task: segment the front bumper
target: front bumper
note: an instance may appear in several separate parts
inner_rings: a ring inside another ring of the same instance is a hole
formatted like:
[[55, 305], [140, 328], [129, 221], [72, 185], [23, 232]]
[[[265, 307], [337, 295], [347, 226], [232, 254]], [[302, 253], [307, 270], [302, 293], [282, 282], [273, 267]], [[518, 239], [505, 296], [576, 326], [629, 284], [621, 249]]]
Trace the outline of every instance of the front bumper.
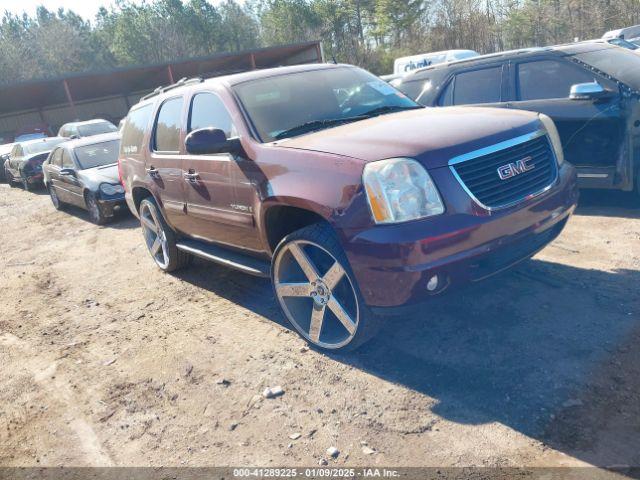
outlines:
[[102, 212], [105, 217], [113, 217], [117, 213], [121, 211], [126, 208], [126, 203], [124, 194], [98, 199], [98, 205]]
[[[566, 162], [560, 170], [556, 184], [544, 194], [507, 209], [489, 212], [477, 206], [445, 169], [436, 169], [430, 173], [446, 199], [447, 210], [445, 214], [427, 219], [403, 224], [373, 227], [349, 237], [344, 248], [366, 304], [376, 310], [384, 310], [388, 307], [408, 307], [447, 290], [452, 286], [482, 280], [532, 256], [558, 236], [577, 204], [578, 194], [575, 169]], [[429, 290], [427, 283], [437, 274], [439, 279], [435, 290]]]

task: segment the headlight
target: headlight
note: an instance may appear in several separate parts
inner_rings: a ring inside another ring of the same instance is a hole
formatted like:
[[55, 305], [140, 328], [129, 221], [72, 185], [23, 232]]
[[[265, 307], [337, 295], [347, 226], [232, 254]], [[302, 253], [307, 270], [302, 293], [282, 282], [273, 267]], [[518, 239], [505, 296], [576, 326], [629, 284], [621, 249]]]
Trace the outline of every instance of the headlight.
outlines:
[[364, 169], [363, 180], [370, 208], [375, 222], [379, 224], [403, 222], [441, 214], [445, 211], [439, 194], [431, 178], [427, 172], [417, 161], [407, 158], [395, 158], [368, 163]]
[[554, 149], [559, 166], [564, 163], [564, 156], [562, 144], [558, 131], [555, 124], [551, 118], [545, 114], [539, 113], [538, 115], [540, 120], [543, 124], [546, 130], [552, 145]]
[[110, 196], [118, 194], [124, 193], [124, 188], [120, 185], [115, 185], [104, 183], [100, 185], [100, 191], [106, 195]]

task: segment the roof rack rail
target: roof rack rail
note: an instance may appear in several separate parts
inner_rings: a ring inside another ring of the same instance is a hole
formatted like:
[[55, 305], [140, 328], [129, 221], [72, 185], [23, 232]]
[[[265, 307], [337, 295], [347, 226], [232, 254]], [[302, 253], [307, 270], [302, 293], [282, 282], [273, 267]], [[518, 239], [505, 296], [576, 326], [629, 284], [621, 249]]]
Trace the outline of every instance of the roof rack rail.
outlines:
[[170, 90], [192, 84], [201, 83], [204, 81], [204, 77], [195, 77], [191, 78], [183, 77], [175, 83], [164, 87], [160, 86], [155, 89], [150, 93], [142, 97], [140, 101], [146, 100], [153, 97], [161, 94]]

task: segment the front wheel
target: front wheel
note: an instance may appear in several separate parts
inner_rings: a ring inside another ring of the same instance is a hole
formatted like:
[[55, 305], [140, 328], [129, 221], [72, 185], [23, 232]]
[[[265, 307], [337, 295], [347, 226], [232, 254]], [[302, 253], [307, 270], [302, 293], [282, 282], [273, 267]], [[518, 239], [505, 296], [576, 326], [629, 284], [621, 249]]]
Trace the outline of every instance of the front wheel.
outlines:
[[165, 221], [159, 208], [153, 197], [148, 197], [141, 201], [139, 215], [144, 239], [150, 254], [159, 268], [166, 272], [172, 272], [187, 265], [191, 259], [189, 254], [178, 249], [176, 245], [176, 236], [174, 232]]
[[13, 176], [10, 171], [6, 168], [5, 169], [5, 179], [11, 188], [15, 187], [14, 183], [14, 179]]
[[29, 191], [31, 190], [31, 186], [27, 178], [23, 173], [21, 176], [21, 182], [25, 191]]
[[330, 226], [324, 222], [308, 226], [289, 235], [280, 242], [273, 256], [271, 274], [276, 297], [287, 319], [298, 333], [314, 347], [326, 350], [353, 350], [374, 336], [378, 329], [378, 321], [365, 304], [343, 250]]
[[99, 225], [103, 225], [106, 223], [107, 219], [102, 211], [94, 194], [90, 193], [85, 193], [85, 203], [91, 220], [94, 224]]

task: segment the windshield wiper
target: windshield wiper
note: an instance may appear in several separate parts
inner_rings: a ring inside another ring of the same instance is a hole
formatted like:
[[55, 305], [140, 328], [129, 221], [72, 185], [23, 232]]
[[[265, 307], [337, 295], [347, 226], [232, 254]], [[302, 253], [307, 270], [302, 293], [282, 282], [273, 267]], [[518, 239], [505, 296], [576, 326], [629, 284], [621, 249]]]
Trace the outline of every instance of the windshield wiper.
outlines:
[[278, 140], [289, 137], [295, 136], [330, 127], [368, 118], [366, 115], [358, 115], [358, 116], [330, 119], [316, 120], [310, 121], [283, 131], [274, 136], [274, 139]]
[[361, 116], [369, 118], [388, 113], [391, 113], [404, 110], [408, 110], [421, 109], [426, 107], [419, 105], [415, 105], [413, 106], [383, 106], [375, 108], [364, 113]]

